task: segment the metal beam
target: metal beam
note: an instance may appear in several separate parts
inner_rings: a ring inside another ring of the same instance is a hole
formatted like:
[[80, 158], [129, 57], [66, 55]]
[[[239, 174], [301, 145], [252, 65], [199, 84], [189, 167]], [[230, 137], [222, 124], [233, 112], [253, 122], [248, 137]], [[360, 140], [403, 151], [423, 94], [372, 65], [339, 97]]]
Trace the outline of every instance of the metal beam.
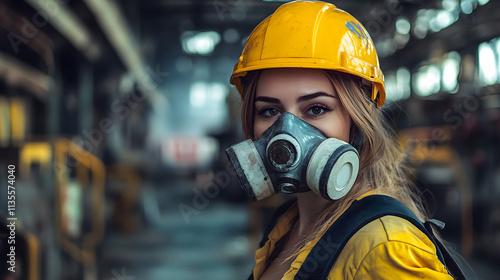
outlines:
[[53, 81], [50, 76], [15, 58], [8, 54], [0, 52], [0, 77], [4, 79], [8, 85], [16, 86], [24, 89], [38, 97], [41, 101], [46, 101], [48, 97], [50, 87]]
[[45, 17], [57, 31], [64, 36], [81, 52], [90, 60], [94, 61], [98, 59], [100, 55], [100, 50], [96, 44], [92, 42], [92, 37], [90, 32], [85, 26], [69, 8], [63, 4], [60, 4], [61, 1], [51, 0], [28, 0], [27, 2], [40, 12], [41, 12], [40, 17]]
[[131, 37], [126, 21], [117, 7], [114, 2], [107, 0], [85, 0], [85, 2], [96, 17], [98, 23], [127, 69], [131, 72], [135, 80], [141, 89], [150, 99], [151, 103], [155, 109], [165, 108], [166, 100], [158, 91], [158, 77], [151, 77], [150, 72], [153, 67], [147, 67], [144, 62], [140, 54], [140, 50], [137, 42]]

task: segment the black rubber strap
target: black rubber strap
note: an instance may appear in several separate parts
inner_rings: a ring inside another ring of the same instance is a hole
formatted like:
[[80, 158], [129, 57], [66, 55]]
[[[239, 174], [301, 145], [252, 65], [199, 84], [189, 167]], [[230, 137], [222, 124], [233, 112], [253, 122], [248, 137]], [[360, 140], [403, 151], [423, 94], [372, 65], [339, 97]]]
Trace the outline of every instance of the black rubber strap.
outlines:
[[[275, 210], [267, 224], [264, 230], [263, 238], [259, 244], [259, 248], [262, 248], [269, 239], [269, 236], [268, 236], [284, 213], [288, 210], [288, 208], [296, 202], [295, 198], [285, 202]], [[252, 280], [254, 279], [253, 274], [253, 270], [252, 272], [248, 279]]]
[[435, 244], [438, 258], [447, 268], [455, 279], [465, 279], [465, 276], [458, 265], [443, 245], [424, 226], [412, 212], [405, 206], [393, 198], [381, 195], [371, 195], [353, 203], [337, 220], [325, 233], [320, 240], [312, 249], [306, 258], [294, 279], [302, 280], [311, 279], [326, 279], [335, 261], [338, 257], [343, 248], [350, 238], [361, 228], [372, 221], [381, 217], [389, 215], [401, 217], [407, 220], [428, 236], [431, 241]]

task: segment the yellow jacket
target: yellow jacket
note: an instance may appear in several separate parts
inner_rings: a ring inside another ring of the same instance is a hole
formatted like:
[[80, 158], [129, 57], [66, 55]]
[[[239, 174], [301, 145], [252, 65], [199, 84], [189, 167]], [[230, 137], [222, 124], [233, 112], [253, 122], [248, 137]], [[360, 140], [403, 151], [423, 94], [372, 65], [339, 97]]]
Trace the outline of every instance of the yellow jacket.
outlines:
[[[347, 280], [376, 279], [453, 279], [447, 272], [446, 268], [437, 258], [435, 246], [426, 235], [405, 219], [393, 216], [385, 216], [369, 223], [354, 234], [343, 249], [330, 271], [328, 279], [343, 279]], [[281, 218], [269, 235], [269, 239], [263, 247], [257, 250], [255, 254], [256, 264], [253, 271], [254, 279], [259, 279], [266, 268], [266, 261], [275, 248], [276, 244], [290, 229], [294, 220], [298, 213], [297, 205], [295, 203]], [[317, 239], [307, 243], [286, 272], [282, 280], [293, 280], [310, 251], [319, 240]]]

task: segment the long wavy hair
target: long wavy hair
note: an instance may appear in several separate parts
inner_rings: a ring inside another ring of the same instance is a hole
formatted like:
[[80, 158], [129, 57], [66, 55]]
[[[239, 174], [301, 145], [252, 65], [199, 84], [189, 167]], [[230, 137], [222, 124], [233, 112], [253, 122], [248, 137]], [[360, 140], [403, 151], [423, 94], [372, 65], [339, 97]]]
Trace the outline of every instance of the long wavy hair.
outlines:
[[[414, 192], [410, 178], [412, 171], [407, 161], [404, 152], [396, 138], [393, 130], [389, 127], [384, 118], [381, 111], [371, 99], [371, 84], [356, 76], [340, 72], [325, 71], [338, 95], [342, 104], [346, 109], [351, 118], [352, 122], [350, 137], [351, 145], [357, 133], [357, 138], [362, 138], [361, 144], [358, 148], [359, 153], [360, 165], [358, 176], [351, 190], [341, 199], [330, 203], [312, 228], [312, 231], [300, 248], [296, 248], [288, 259], [298, 254], [303, 245], [320, 237], [340, 214], [344, 212], [356, 198], [371, 190], [375, 190], [375, 192], [393, 197], [405, 205], [423, 221], [427, 218], [420, 197]], [[244, 87], [242, 98], [242, 123], [244, 132], [247, 138], [254, 139], [253, 131], [255, 110], [254, 102], [258, 80], [262, 71], [252, 71], [242, 80]]]

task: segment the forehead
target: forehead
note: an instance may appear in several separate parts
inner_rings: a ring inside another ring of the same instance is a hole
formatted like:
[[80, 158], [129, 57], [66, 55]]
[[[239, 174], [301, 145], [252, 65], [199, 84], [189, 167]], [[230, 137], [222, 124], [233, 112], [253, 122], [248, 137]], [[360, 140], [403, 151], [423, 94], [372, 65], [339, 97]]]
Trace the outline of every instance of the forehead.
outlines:
[[278, 95], [293, 96], [303, 94], [308, 94], [318, 92], [324, 92], [330, 94], [335, 95], [335, 91], [331, 82], [327, 75], [324, 71], [318, 69], [296, 68], [278, 68], [264, 70], [261, 74], [257, 85], [256, 96], [273, 96]]

